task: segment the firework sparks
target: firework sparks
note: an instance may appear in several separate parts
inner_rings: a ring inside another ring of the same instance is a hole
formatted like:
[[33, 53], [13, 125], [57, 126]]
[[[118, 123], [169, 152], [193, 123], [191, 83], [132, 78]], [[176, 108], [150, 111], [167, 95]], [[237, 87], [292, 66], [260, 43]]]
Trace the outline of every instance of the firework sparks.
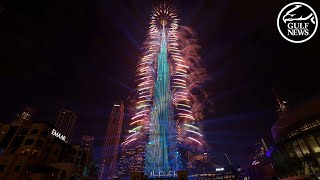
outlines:
[[[147, 140], [146, 151], [145, 172], [148, 173], [157, 167], [179, 170], [181, 168], [177, 161], [175, 165], [170, 164], [169, 159], [179, 158], [176, 154], [177, 144], [192, 144], [194, 147], [194, 142], [201, 147], [205, 142], [198, 123], [202, 118], [203, 105], [198, 98], [197, 94], [193, 94], [195, 89], [199, 89], [199, 87], [206, 79], [206, 73], [200, 62], [200, 57], [198, 54], [200, 47], [197, 43], [196, 35], [191, 28], [180, 26], [177, 12], [173, 7], [165, 3], [162, 3], [154, 8], [151, 15], [148, 35], [144, 45], [145, 52], [138, 63], [136, 73], [138, 94], [135, 109], [136, 110], [129, 123], [132, 128], [129, 132], [130, 134], [122, 144], [124, 146], [131, 144], [131, 142], [141, 140]], [[147, 136], [142, 134], [149, 134]]]

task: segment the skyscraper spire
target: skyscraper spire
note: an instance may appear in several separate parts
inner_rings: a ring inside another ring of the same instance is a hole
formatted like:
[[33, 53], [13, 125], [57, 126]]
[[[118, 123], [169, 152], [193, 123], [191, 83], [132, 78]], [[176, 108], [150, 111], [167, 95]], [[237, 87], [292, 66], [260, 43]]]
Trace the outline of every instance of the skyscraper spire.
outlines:
[[276, 88], [272, 88], [272, 90], [277, 102], [277, 112], [279, 113], [283, 113], [287, 111], [288, 106], [286, 101], [282, 100], [275, 89]]

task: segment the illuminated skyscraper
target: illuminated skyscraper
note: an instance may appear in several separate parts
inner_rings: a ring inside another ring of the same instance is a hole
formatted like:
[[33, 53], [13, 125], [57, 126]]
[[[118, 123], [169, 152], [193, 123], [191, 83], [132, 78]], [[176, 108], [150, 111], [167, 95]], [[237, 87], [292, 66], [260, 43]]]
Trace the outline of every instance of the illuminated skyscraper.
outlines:
[[59, 112], [59, 113], [56, 120], [55, 124], [55, 128], [57, 132], [58, 132], [66, 137], [66, 141], [69, 141], [71, 137], [74, 130], [75, 124], [77, 120], [77, 115], [73, 112], [69, 110], [64, 109], [60, 111]]
[[146, 50], [138, 64], [137, 69], [137, 84], [138, 95], [135, 106], [135, 112], [131, 119], [129, 134], [122, 144], [124, 146], [137, 146], [144, 143], [145, 150], [144, 157], [144, 173], [150, 177], [155, 177], [164, 176], [169, 177], [176, 176], [177, 170], [185, 170], [184, 164], [181, 158], [181, 148], [201, 149], [205, 142], [201, 131], [197, 124], [202, 117], [201, 114], [202, 107], [194, 94], [192, 94], [192, 90], [200, 84], [204, 78], [200, 77], [202, 72], [198, 63], [200, 58], [197, 54], [197, 45], [190, 28], [179, 29], [177, 12], [172, 6], [165, 3], [161, 3], [153, 9], [151, 16], [149, 30], [145, 48]]
[[99, 180], [112, 179], [115, 170], [120, 141], [122, 125], [123, 121], [124, 111], [124, 105], [122, 101], [120, 103], [114, 104], [106, 129], [105, 136], [104, 145], [101, 159], [99, 173], [98, 178]]

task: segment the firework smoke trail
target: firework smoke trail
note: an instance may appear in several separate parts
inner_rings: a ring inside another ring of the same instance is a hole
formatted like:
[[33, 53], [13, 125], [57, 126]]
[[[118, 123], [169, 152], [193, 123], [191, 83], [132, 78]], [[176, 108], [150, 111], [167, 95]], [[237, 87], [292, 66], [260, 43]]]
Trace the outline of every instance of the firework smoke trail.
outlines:
[[198, 53], [200, 47], [197, 42], [196, 35], [191, 28], [178, 25], [179, 20], [175, 9], [167, 4], [163, 3], [153, 9], [150, 21], [149, 33], [144, 44], [144, 53], [138, 64], [136, 73], [138, 94], [135, 107], [136, 110], [129, 123], [131, 127], [129, 134], [126, 139], [122, 144], [124, 146], [134, 146], [137, 141], [146, 142], [145, 163], [145, 174], [152, 176], [153, 172], [158, 170], [167, 174], [171, 172], [183, 169], [180, 162], [179, 148], [192, 147], [199, 149], [205, 144], [204, 137], [199, 126], [199, 122], [202, 118], [203, 103], [199, 99], [197, 93], [201, 92], [203, 96], [207, 95], [201, 90], [200, 86], [206, 79], [205, 69], [201, 65], [200, 57]]
[[[188, 64], [189, 68], [189, 73], [187, 79], [188, 87], [187, 91], [189, 92], [190, 98], [192, 102], [192, 111], [196, 119], [199, 121], [203, 119], [203, 114], [204, 106], [208, 100], [208, 94], [200, 88], [208, 78], [206, 71], [201, 62], [201, 58], [199, 54], [201, 47], [198, 43], [197, 34], [190, 27], [184, 26], [180, 26], [177, 34], [179, 38], [179, 45], [181, 50], [181, 54], [184, 59], [186, 64]], [[201, 99], [200, 101], [200, 97], [202, 97]]]
[[[180, 82], [185, 82], [185, 88], [181, 88], [179, 87], [175, 89], [175, 93], [177, 101], [175, 103], [178, 114], [179, 124], [178, 122], [179, 138], [182, 144], [194, 149], [198, 150], [202, 150], [203, 145], [206, 144], [200, 128], [198, 127], [200, 122], [203, 118], [203, 114], [204, 106], [207, 102], [208, 96], [201, 88], [201, 86], [208, 78], [206, 71], [203, 67], [201, 63], [201, 59], [199, 54], [200, 46], [198, 42], [196, 33], [189, 27], [185, 26], [179, 26], [176, 35], [178, 38], [177, 42], [180, 53], [180, 58], [172, 57], [173, 60], [178, 61], [179, 64], [174, 67], [176, 77], [177, 76], [180, 77], [179, 83], [179, 84], [183, 85]], [[191, 125], [198, 128], [197, 129], [193, 129], [185, 125]]]

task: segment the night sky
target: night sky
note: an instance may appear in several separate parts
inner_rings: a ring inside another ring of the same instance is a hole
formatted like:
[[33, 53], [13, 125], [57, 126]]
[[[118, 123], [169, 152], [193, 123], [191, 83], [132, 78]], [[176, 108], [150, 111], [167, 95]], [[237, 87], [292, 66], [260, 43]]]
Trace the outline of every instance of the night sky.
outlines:
[[[99, 157], [108, 116], [115, 100], [125, 99], [134, 92], [134, 81], [135, 67], [142, 52], [141, 46], [146, 36], [151, 10], [156, 1], [76, 0], [0, 0], [0, 88], [0, 122], [10, 122], [27, 104], [37, 109], [34, 119], [54, 122], [56, 112], [62, 108], [69, 108], [76, 112], [79, 116], [72, 142], [80, 143], [81, 135], [95, 135], [95, 158]], [[207, 107], [203, 125], [210, 151], [218, 161], [222, 161], [224, 152], [228, 154], [232, 162], [244, 166], [248, 164], [248, 149], [263, 137], [269, 146], [273, 144], [270, 128], [276, 120], [275, 101], [271, 89], [276, 88], [281, 97], [285, 99], [291, 107], [313, 96], [319, 95], [320, 59], [319, 55], [320, 39], [319, 31], [308, 41], [302, 44], [292, 44], [283, 39], [277, 29], [276, 22], [277, 16], [281, 9], [291, 1], [190, 1], [172, 1], [179, 11], [181, 25], [190, 26], [198, 33], [203, 63], [207, 70], [210, 78], [202, 87], [208, 94], [213, 105]], [[320, 15], [320, 4], [315, 1], [303, 1], [308, 4]]]

